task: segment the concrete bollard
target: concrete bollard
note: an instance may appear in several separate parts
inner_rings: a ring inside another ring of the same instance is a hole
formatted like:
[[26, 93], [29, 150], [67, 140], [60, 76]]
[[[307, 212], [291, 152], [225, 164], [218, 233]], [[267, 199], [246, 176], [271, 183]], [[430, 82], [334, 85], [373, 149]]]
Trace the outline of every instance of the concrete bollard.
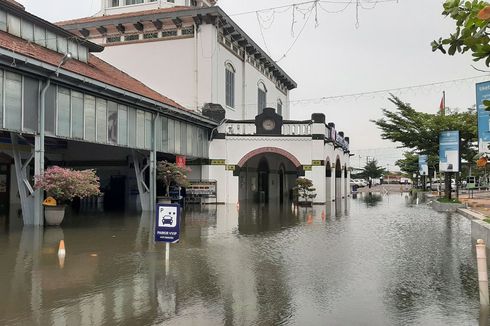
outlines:
[[485, 241], [481, 239], [477, 239], [476, 250], [477, 263], [478, 275], [479, 286], [480, 300], [480, 306], [489, 306], [489, 299], [488, 278], [487, 265], [486, 248]]

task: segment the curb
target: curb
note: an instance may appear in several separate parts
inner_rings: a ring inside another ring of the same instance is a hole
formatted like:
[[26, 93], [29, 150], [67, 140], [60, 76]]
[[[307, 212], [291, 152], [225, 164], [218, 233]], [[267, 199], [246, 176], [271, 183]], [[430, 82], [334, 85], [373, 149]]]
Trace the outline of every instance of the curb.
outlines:
[[484, 221], [483, 220], [487, 217], [481, 214], [465, 208], [458, 208], [456, 212], [465, 217], [471, 220], [471, 237], [474, 239], [482, 239], [485, 241], [487, 248], [490, 248], [490, 244], [488, 242], [490, 239], [490, 224]]
[[486, 217], [483, 215], [479, 213], [466, 208], [459, 208], [455, 211], [458, 213], [471, 220], [484, 220]]

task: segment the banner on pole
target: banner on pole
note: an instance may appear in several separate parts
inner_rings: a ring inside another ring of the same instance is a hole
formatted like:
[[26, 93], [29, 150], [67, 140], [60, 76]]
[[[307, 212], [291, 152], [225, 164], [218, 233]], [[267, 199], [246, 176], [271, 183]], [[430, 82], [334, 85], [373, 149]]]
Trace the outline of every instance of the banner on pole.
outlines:
[[490, 153], [489, 147], [490, 143], [490, 112], [485, 110], [486, 106], [482, 103], [486, 100], [490, 100], [490, 81], [479, 83], [476, 84], [476, 99], [478, 122], [478, 141], [479, 153]]
[[427, 176], [428, 174], [428, 155], [419, 155], [419, 175], [422, 176]]
[[439, 172], [459, 172], [460, 160], [460, 142], [459, 131], [444, 131], [440, 133], [439, 140]]

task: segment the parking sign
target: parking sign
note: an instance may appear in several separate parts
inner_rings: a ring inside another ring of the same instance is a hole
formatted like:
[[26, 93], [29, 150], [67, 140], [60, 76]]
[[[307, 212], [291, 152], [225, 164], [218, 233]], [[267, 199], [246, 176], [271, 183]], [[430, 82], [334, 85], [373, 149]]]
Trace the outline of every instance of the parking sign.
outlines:
[[160, 242], [175, 243], [179, 241], [180, 237], [180, 205], [176, 204], [157, 204], [156, 218], [155, 241]]

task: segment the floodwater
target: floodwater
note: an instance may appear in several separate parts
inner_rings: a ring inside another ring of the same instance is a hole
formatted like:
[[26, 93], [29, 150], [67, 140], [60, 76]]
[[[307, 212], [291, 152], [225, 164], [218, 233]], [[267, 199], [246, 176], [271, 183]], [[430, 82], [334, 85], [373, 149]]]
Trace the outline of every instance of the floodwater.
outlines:
[[[422, 203], [417, 205], [403, 194], [385, 196], [365, 194], [336, 208], [320, 206], [293, 212], [290, 207], [276, 208], [243, 205], [199, 207], [185, 213], [181, 242], [171, 246], [169, 270], [165, 269], [165, 245], [153, 243], [153, 218], [148, 215], [86, 213], [69, 215], [61, 228], [38, 229], [17, 227], [17, 217], [12, 218], [9, 224], [1, 218], [0, 241], [0, 325], [479, 325], [485, 325], [487, 318], [480, 316], [476, 264], [468, 220], [458, 215], [436, 213]], [[64, 239], [67, 253], [65, 261], [61, 265], [57, 255], [59, 239]]]

